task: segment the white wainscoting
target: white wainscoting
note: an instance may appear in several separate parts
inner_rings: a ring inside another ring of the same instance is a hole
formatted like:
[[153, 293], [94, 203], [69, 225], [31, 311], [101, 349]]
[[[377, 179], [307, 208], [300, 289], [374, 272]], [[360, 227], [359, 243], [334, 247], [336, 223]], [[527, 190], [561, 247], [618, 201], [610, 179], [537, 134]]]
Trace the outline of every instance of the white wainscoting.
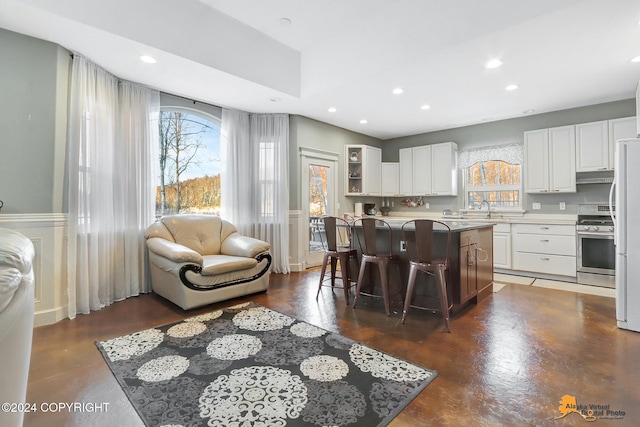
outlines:
[[290, 271], [295, 272], [304, 271], [306, 267], [305, 252], [304, 245], [305, 241], [303, 233], [308, 233], [308, 225], [304, 223], [301, 210], [289, 210], [289, 259]]
[[55, 323], [68, 317], [67, 303], [66, 268], [66, 251], [67, 245], [66, 230], [67, 218], [65, 214], [0, 214], [0, 227], [12, 229], [21, 233], [28, 237], [34, 244], [36, 256], [33, 267], [35, 279], [35, 313], [34, 326], [39, 326]]

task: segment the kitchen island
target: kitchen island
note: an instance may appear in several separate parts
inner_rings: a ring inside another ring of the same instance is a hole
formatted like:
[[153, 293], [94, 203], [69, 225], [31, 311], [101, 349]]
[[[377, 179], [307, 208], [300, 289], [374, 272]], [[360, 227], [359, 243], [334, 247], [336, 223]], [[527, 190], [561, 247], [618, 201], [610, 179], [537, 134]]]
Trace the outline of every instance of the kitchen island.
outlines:
[[[453, 304], [452, 314], [457, 313], [470, 304], [476, 304], [493, 292], [493, 224], [484, 222], [454, 221], [444, 221], [451, 229], [451, 241], [448, 259], [447, 284], [449, 303]], [[411, 241], [404, 243], [400, 226], [408, 219], [389, 217], [379, 217], [390, 224], [392, 237], [392, 253], [400, 257], [400, 277], [391, 267], [389, 280], [391, 295], [401, 293], [404, 298], [408, 276], [408, 255], [406, 249], [407, 243], [411, 248]], [[422, 273], [417, 277], [414, 299], [414, 305], [438, 307], [437, 301], [432, 301], [436, 295], [434, 280], [432, 276]], [[437, 224], [434, 228], [435, 234], [434, 257], [443, 257], [446, 246], [446, 229]], [[377, 239], [380, 247], [387, 247], [389, 238], [385, 236], [384, 228], [379, 227]], [[369, 275], [369, 279], [379, 286], [378, 273]], [[356, 249], [360, 252], [357, 236], [353, 236]], [[362, 239], [359, 228], [356, 226], [355, 232]], [[413, 233], [408, 233], [407, 239], [412, 240]]]

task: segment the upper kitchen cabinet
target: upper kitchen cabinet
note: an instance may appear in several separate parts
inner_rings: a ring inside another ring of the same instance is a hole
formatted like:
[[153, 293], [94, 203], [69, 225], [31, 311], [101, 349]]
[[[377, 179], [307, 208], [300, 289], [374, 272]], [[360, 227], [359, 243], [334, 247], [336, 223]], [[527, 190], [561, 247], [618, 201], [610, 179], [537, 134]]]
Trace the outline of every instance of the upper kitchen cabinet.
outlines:
[[347, 177], [345, 177], [346, 187], [345, 194], [348, 196], [360, 196], [364, 195], [381, 196], [381, 168], [382, 162], [381, 149], [375, 147], [364, 145], [345, 145], [346, 166], [345, 168]]
[[400, 150], [400, 195], [419, 196], [448, 196], [457, 195], [457, 144], [452, 142], [443, 143], [414, 147]]
[[405, 148], [399, 150], [399, 196], [413, 196], [413, 148]]
[[609, 120], [608, 123], [608, 136], [609, 158], [609, 165], [610, 169], [614, 169], [615, 165], [615, 145], [616, 141], [622, 139], [635, 138], [637, 137], [636, 130], [637, 122], [635, 116], [631, 117]]
[[524, 158], [525, 180], [525, 193], [547, 193], [576, 192], [576, 167], [575, 144], [575, 126], [563, 126], [553, 128], [528, 131], [524, 133]]
[[457, 181], [458, 172], [457, 167], [457, 144], [450, 142], [431, 145], [432, 151], [431, 155], [432, 165], [432, 195], [436, 196], [447, 195], [457, 195], [458, 186]]
[[412, 165], [413, 173], [413, 195], [421, 195], [430, 196], [432, 192], [432, 149], [430, 145], [413, 147]]
[[635, 137], [636, 121], [634, 116], [625, 118], [578, 124], [576, 126], [576, 172], [605, 171], [614, 169], [614, 159], [615, 141], [619, 139], [630, 138]]
[[382, 162], [381, 167], [381, 195], [384, 197], [388, 197], [399, 196], [399, 162]]
[[610, 170], [608, 135], [608, 124], [606, 120], [594, 122], [578, 124], [575, 126], [576, 130], [576, 171], [581, 172]]

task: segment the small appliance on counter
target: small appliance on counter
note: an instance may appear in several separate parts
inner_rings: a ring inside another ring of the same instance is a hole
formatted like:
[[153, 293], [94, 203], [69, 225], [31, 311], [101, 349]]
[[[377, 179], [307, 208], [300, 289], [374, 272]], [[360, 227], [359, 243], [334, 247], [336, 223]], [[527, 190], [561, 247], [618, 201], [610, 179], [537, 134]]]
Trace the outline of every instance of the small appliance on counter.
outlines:
[[354, 206], [354, 214], [356, 218], [358, 218], [362, 216], [363, 212], [363, 204], [360, 202], [356, 202]]
[[364, 213], [367, 215], [374, 215], [378, 212], [377, 211], [375, 208], [375, 204], [373, 203], [365, 203], [364, 206]]

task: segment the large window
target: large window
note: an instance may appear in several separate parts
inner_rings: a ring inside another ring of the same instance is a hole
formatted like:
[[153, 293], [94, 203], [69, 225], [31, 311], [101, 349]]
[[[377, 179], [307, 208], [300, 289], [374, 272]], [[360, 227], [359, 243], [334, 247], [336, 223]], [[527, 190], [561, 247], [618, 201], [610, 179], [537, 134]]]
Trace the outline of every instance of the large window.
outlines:
[[523, 159], [523, 143], [512, 143], [503, 145], [489, 146], [459, 151], [459, 166], [464, 172], [465, 206], [472, 207], [478, 207], [485, 201], [489, 202], [492, 209], [522, 209], [522, 189], [521, 166]]
[[158, 216], [175, 213], [208, 213], [219, 214], [221, 205], [220, 144], [220, 126], [214, 118], [185, 109], [167, 109], [161, 111], [159, 124], [160, 142], [160, 154], [159, 158], [160, 172], [156, 201], [156, 212]]
[[484, 199], [489, 203], [492, 208], [517, 208], [521, 207], [521, 164], [513, 164], [498, 160], [490, 160], [476, 162], [466, 170], [465, 190], [467, 206], [480, 206]]

